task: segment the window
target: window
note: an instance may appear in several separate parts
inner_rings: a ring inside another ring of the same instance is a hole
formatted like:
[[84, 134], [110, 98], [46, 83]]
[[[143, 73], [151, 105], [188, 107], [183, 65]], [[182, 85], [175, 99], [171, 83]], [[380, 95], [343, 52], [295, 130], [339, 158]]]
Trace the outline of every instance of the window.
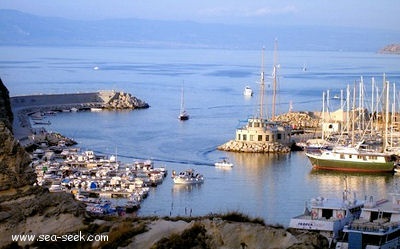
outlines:
[[258, 141], [262, 141], [262, 135], [258, 135]]
[[243, 141], [246, 141], [247, 139], [247, 135], [245, 134], [243, 134]]
[[241, 140], [241, 134], [238, 134], [238, 135], [237, 139], [240, 140]]
[[266, 140], [264, 141], [269, 141], [269, 135], [266, 135]]
[[277, 139], [280, 140], [281, 140], [281, 136], [282, 137], [280, 133], [277, 134]]
[[254, 135], [250, 135], [250, 141], [254, 141]]

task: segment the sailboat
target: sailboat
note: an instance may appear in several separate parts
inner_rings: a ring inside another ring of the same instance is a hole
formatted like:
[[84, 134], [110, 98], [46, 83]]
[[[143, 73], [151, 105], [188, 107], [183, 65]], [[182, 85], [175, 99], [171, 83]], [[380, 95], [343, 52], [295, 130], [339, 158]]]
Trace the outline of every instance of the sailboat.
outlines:
[[186, 112], [184, 104], [184, 89], [182, 86], [181, 101], [180, 113], [178, 117], [180, 121], [188, 120], [189, 118], [189, 114]]

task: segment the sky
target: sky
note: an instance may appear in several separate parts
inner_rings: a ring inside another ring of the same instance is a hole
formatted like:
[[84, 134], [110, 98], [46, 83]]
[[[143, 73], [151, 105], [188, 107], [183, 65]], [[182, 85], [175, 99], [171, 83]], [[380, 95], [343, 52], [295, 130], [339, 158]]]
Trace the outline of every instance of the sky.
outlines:
[[0, 0], [0, 9], [12, 9], [43, 16], [60, 17], [81, 20], [93, 20], [113, 18], [140, 18], [162, 20], [182, 20], [200, 22], [235, 24], [244, 24], [255, 23], [272, 25], [276, 24], [293, 25], [307, 25], [365, 27], [394, 30], [400, 30], [400, 0], [394, 0], [199, 0], [67, 0]]

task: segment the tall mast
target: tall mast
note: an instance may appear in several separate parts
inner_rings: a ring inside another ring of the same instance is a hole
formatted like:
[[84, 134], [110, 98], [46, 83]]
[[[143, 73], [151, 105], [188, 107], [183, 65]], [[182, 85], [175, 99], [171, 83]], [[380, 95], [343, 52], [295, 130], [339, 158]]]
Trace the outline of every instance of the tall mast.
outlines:
[[180, 112], [181, 114], [185, 112], [184, 99], [184, 81], [182, 82], [181, 93], [181, 103]]
[[273, 75], [273, 88], [272, 105], [272, 120], [276, 119], [275, 118], [276, 98], [277, 84], [277, 71], [278, 67], [277, 60], [277, 51], [278, 47], [277, 43], [277, 39], [275, 39], [274, 48], [274, 58]]
[[385, 151], [387, 150], [388, 140], [388, 126], [389, 108], [389, 82], [386, 81], [386, 78], [384, 78], [385, 80], [384, 84], [386, 93], [385, 108], [385, 127], [384, 136], [383, 147], [383, 151]]
[[260, 119], [263, 119], [263, 115], [264, 99], [265, 83], [264, 78], [264, 52], [265, 48], [263, 46], [262, 53], [261, 71], [260, 88]]

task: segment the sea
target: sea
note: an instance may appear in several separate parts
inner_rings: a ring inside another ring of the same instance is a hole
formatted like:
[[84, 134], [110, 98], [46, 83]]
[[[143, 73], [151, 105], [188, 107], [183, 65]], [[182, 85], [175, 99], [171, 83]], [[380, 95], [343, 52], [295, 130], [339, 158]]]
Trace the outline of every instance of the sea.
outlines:
[[[275, 61], [278, 71], [276, 114], [290, 111], [321, 111], [323, 92], [328, 93], [330, 100], [327, 107], [332, 111], [340, 107], [340, 101], [333, 97], [349, 86], [353, 87], [363, 80], [366, 94], [365, 99], [369, 99], [372, 79], [377, 86], [382, 86], [384, 74], [389, 83], [400, 82], [400, 59], [398, 55], [380, 54], [373, 52], [320, 51], [278, 51], [275, 57], [273, 51], [265, 50], [262, 64], [262, 50], [184, 49], [157, 48], [107, 47], [28, 47], [1, 46], [0, 51], [0, 77], [12, 96], [40, 94], [91, 92], [102, 90], [113, 90], [127, 92], [150, 104], [150, 108], [130, 111], [114, 111], [63, 113], [47, 117], [51, 125], [44, 127], [49, 131], [56, 131], [76, 140], [81, 150], [91, 150], [104, 155], [116, 155], [121, 162], [128, 163], [150, 159], [158, 166], [164, 166], [169, 170], [169, 174], [162, 184], [150, 190], [150, 194], [142, 203], [139, 216], [194, 216], [214, 213], [241, 212], [251, 217], [264, 219], [266, 223], [287, 226], [291, 218], [302, 213], [307, 202], [313, 197], [340, 198], [345, 189], [352, 191], [360, 200], [373, 195], [377, 199], [386, 198], [389, 193], [397, 190], [400, 176], [389, 174], [367, 174], [315, 171], [302, 151], [288, 154], [248, 154], [217, 151], [218, 146], [234, 138], [236, 129], [244, 125], [247, 118], [258, 115], [260, 110], [260, 76], [263, 63], [266, 81], [264, 116], [269, 117], [271, 112], [272, 70]], [[205, 181], [202, 185], [188, 186], [175, 186], [170, 176], [173, 169], [178, 172], [189, 168], [194, 169], [205, 176]], [[178, 120], [182, 89], [184, 89], [184, 100], [190, 119], [184, 122]], [[235, 165], [231, 170], [215, 168], [214, 163], [225, 156]], [[243, 89], [249, 85], [255, 93], [251, 98], [243, 96]]]

